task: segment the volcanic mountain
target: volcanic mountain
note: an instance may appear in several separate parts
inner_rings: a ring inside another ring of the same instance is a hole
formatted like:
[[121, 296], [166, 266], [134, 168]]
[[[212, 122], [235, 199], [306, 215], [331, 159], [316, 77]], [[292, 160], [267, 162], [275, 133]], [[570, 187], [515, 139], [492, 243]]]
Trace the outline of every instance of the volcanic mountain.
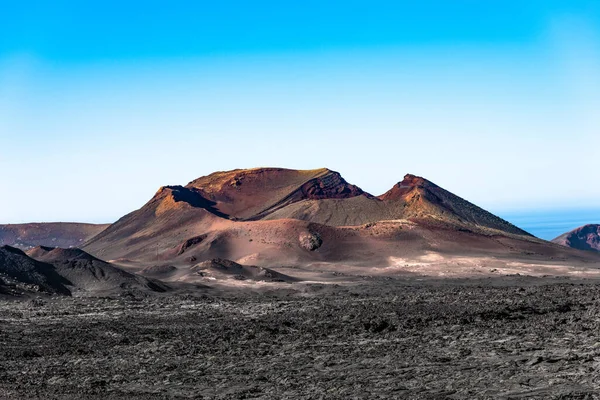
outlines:
[[[322, 265], [329, 264], [388, 266], [410, 258], [466, 255], [480, 257], [520, 257], [557, 260], [571, 257], [590, 258], [533, 237], [528, 233], [421, 177], [408, 175], [382, 196], [374, 196], [345, 181], [339, 173], [326, 169], [302, 171], [277, 168], [258, 168], [215, 173], [195, 180], [184, 186], [167, 186], [160, 188], [153, 198], [141, 208], [125, 216], [86, 243], [84, 249], [95, 256], [142, 271], [152, 265], [168, 265], [185, 270], [199, 263], [215, 259], [228, 259], [243, 265], [258, 265], [262, 267]], [[178, 275], [173, 269], [169, 274]]]
[[566, 233], [552, 240], [552, 242], [575, 249], [583, 250], [600, 251], [600, 224], [588, 224]]
[[102, 225], [79, 223], [30, 223], [26, 224], [14, 224], [0, 225], [0, 245], [7, 245], [24, 249], [28, 249], [37, 246], [46, 246], [75, 247], [80, 246], [85, 242], [109, 226], [109, 224]]

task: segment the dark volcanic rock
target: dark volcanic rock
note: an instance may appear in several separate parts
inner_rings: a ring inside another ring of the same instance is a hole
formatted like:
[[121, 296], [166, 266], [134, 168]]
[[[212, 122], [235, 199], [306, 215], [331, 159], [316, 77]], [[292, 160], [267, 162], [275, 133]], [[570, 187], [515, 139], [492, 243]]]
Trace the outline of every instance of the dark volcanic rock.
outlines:
[[3, 286], [10, 288], [14, 288], [14, 290], [8, 290], [9, 294], [19, 295], [22, 292], [35, 292], [39, 291], [54, 294], [70, 295], [70, 290], [66, 287], [72, 283], [58, 273], [53, 265], [32, 259], [20, 250], [9, 246], [2, 246], [0, 249], [0, 278]]
[[299, 296], [286, 291], [258, 296], [250, 292], [224, 296], [176, 296], [135, 299], [96, 299], [84, 298], [44, 302], [0, 303], [1, 336], [0, 357], [0, 397], [11, 399], [150, 399], [190, 398], [211, 399], [271, 398], [302, 399], [324, 398], [439, 399], [597, 399], [600, 392], [598, 338], [600, 285], [548, 282], [528, 284], [505, 280], [490, 282], [432, 284], [392, 282], [346, 287], [316, 286]]
[[170, 288], [161, 282], [131, 273], [95, 257], [80, 249], [72, 248], [68, 249], [44, 247], [37, 247], [28, 251], [29, 255], [39, 261], [52, 265], [57, 274], [65, 278], [72, 287], [72, 293], [88, 294], [99, 293], [112, 294], [130, 290], [141, 292], [165, 292]]

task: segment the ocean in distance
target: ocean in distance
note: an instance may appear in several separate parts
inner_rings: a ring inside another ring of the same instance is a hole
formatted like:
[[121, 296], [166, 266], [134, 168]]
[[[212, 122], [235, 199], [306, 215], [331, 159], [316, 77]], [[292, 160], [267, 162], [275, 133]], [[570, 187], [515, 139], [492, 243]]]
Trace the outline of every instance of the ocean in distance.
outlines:
[[551, 240], [564, 233], [572, 230], [586, 224], [600, 224], [600, 208], [595, 209], [557, 210], [508, 211], [506, 212], [498, 212], [497, 215], [526, 231], [542, 239]]

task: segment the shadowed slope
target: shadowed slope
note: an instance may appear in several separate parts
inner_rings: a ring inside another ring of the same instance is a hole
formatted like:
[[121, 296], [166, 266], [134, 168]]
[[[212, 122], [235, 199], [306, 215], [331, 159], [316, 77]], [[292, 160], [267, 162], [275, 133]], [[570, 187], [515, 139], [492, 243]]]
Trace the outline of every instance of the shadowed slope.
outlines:
[[401, 219], [401, 211], [395, 211], [395, 207], [391, 207], [377, 198], [364, 196], [358, 196], [347, 199], [336, 199], [306, 200], [291, 204], [268, 215], [264, 218], [265, 220], [292, 219], [297, 219], [332, 226], [356, 226], [383, 220]]
[[50, 294], [54, 293], [66, 295], [71, 294], [67, 287], [71, 283], [59, 274], [52, 265], [34, 260], [18, 249], [8, 246], [2, 246], [0, 249], [0, 286], [3, 290], [4, 294], [18, 294], [22, 292], [33, 292], [42, 291]]
[[74, 288], [73, 293], [107, 292], [125, 290], [135, 290], [161, 292], [167, 291], [168, 287], [160, 282], [148, 279], [125, 271], [93, 256], [79, 249], [69, 249], [42, 247], [37, 247], [27, 252], [31, 257], [39, 261], [54, 265], [57, 273], [67, 279]]
[[600, 224], [588, 224], [566, 233], [552, 240], [555, 243], [576, 249], [583, 250], [600, 251]]

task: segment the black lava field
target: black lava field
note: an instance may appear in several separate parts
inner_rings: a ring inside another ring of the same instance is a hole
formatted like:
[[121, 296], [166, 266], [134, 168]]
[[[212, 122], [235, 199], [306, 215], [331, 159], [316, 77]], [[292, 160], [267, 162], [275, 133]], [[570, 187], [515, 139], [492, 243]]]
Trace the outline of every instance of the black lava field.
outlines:
[[308, 285], [303, 290], [289, 289], [226, 292], [213, 289], [198, 293], [90, 298], [53, 297], [0, 302], [0, 397], [8, 399], [355, 399], [370, 398], [430, 399], [600, 399], [600, 285], [565, 280], [516, 278], [499, 281], [397, 281], [393, 279], [350, 286]]

